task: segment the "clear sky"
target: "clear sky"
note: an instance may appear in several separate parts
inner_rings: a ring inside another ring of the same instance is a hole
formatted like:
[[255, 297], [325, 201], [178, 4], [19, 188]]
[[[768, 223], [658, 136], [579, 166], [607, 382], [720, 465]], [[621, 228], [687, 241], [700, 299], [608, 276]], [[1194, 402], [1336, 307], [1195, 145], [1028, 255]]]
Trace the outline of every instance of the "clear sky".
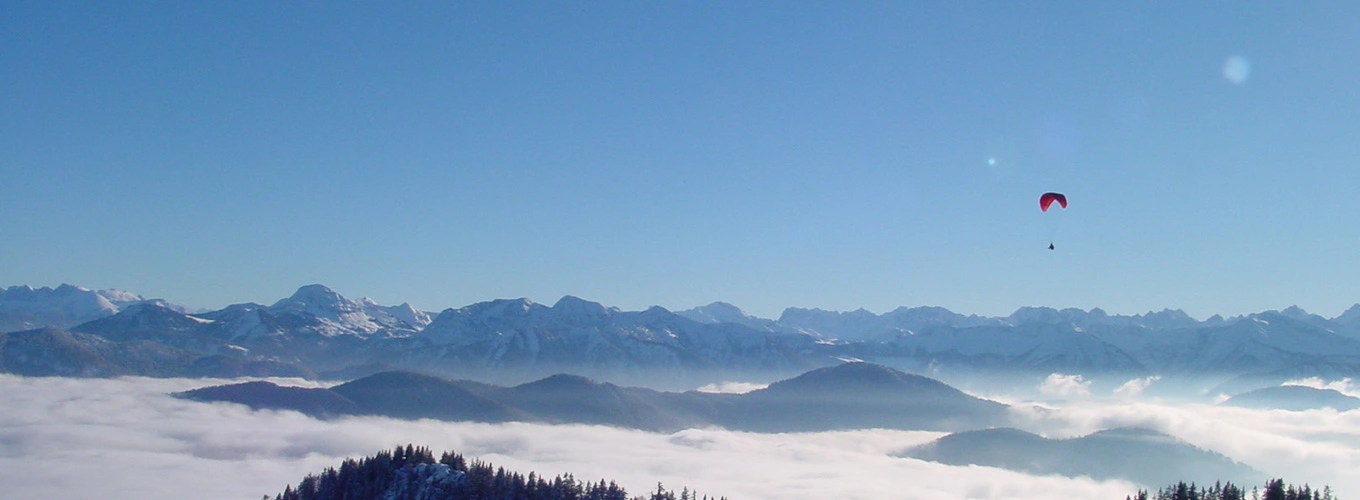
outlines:
[[[1360, 2], [431, 2], [0, 2], [0, 286], [74, 284], [94, 288], [118, 288], [198, 307], [274, 301], [309, 283], [324, 283], [342, 294], [438, 310], [496, 298], [523, 297], [550, 304], [566, 293], [631, 310], [657, 304], [675, 310], [723, 300], [768, 318], [790, 306], [882, 312], [901, 306], [938, 305], [963, 313], [1004, 316], [1020, 306], [1099, 307], [1116, 314], [1178, 307], [1199, 318], [1299, 306], [1330, 318], [1360, 298]], [[1072, 205], [1059, 213], [1039, 213], [1036, 199], [1044, 191], [1065, 192]]]

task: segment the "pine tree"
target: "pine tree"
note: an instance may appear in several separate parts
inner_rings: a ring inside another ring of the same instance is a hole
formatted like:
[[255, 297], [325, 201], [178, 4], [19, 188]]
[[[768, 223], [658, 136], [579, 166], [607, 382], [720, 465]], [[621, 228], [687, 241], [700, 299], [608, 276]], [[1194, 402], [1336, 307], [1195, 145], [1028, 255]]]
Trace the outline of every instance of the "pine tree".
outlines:
[[1283, 480], [1281, 479], [1273, 479], [1268, 481], [1267, 480], [1263, 500], [1286, 500], [1287, 498]]

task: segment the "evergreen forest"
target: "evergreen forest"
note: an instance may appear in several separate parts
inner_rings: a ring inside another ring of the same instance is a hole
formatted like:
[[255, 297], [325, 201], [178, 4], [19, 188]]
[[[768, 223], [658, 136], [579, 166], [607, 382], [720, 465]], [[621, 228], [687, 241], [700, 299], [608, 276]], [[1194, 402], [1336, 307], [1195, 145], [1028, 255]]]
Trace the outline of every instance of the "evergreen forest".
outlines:
[[659, 482], [655, 490], [645, 495], [632, 496], [613, 481], [581, 482], [570, 474], [562, 474], [549, 479], [534, 472], [525, 475], [476, 460], [468, 461], [459, 453], [443, 452], [437, 461], [429, 448], [408, 445], [360, 459], [346, 459], [338, 468], [328, 468], [319, 474], [309, 474], [295, 486], [289, 485], [272, 500], [723, 500], [702, 496], [684, 487], [680, 492], [668, 490]]
[[1160, 489], [1153, 494], [1141, 489], [1134, 495], [1128, 496], [1125, 500], [1337, 500], [1329, 486], [1315, 489], [1306, 484], [1299, 486], [1288, 484], [1282, 479], [1276, 478], [1267, 481], [1263, 487], [1254, 486], [1249, 490], [1232, 483], [1216, 483], [1212, 486], [1197, 486], [1193, 483], [1180, 482]]

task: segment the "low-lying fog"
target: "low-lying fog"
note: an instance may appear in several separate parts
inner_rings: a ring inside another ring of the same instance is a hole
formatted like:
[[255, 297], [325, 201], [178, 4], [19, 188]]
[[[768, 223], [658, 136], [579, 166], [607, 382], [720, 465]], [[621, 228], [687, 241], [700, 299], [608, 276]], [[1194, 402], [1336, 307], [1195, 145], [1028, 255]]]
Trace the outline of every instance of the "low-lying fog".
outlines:
[[[958, 467], [890, 457], [889, 453], [937, 438], [941, 433], [874, 430], [804, 434], [761, 434], [705, 429], [659, 434], [599, 427], [520, 424], [477, 424], [361, 418], [320, 421], [291, 412], [253, 411], [239, 405], [199, 403], [171, 398], [167, 393], [230, 382], [221, 380], [24, 378], [0, 374], [0, 486], [10, 498], [254, 499], [275, 494], [309, 473], [400, 444], [415, 443], [439, 451], [452, 450], [517, 471], [554, 475], [568, 471], [581, 480], [613, 479], [636, 495], [652, 490], [659, 480], [669, 488], [685, 487], [734, 500], [769, 498], [970, 498], [1045, 499], [1061, 497], [1119, 500], [1138, 488], [1126, 482], [1033, 476], [985, 467]], [[1038, 389], [1065, 398], [1062, 404], [1020, 404], [1015, 411], [1018, 427], [1052, 437], [1076, 436], [1111, 427], [1137, 425], [1159, 430], [1224, 454], [1293, 483], [1330, 484], [1342, 499], [1360, 497], [1360, 411], [1264, 411], [1196, 404], [1170, 404], [1140, 398], [1141, 389], [1156, 380], [1141, 381], [1101, 398], [1076, 379], [1058, 377]], [[759, 386], [727, 383], [707, 390], [742, 391]], [[309, 381], [283, 380], [284, 385], [317, 385]]]

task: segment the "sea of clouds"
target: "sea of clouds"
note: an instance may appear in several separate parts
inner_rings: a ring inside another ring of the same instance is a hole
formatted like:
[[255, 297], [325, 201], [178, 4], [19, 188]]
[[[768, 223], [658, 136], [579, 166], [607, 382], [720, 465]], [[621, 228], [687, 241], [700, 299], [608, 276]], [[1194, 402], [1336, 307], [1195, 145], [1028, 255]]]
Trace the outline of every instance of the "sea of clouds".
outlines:
[[[675, 490], [682, 487], [732, 499], [793, 498], [1047, 499], [1059, 497], [1121, 500], [1139, 487], [1131, 483], [1052, 476], [1038, 477], [986, 467], [960, 467], [892, 457], [888, 454], [939, 437], [941, 433], [874, 430], [794, 434], [763, 434], [701, 428], [666, 434], [581, 425], [482, 424], [359, 418], [319, 421], [294, 412], [254, 411], [236, 404], [201, 403], [171, 398], [168, 393], [229, 382], [220, 380], [26, 378], [0, 374], [0, 488], [10, 498], [258, 499], [343, 460], [410, 442], [438, 451], [452, 450], [520, 472], [571, 473], [581, 480], [614, 479], [635, 495], [651, 491], [658, 481]], [[1360, 441], [1360, 411], [1265, 411], [1132, 400], [1126, 395], [1116, 398], [1067, 399], [1063, 404], [1020, 404], [1014, 410], [1020, 427], [1054, 437], [1068, 437], [1126, 424], [1150, 427], [1214, 450], [1294, 483], [1329, 484], [1344, 498], [1360, 498]], [[307, 381], [287, 380], [281, 384], [316, 385]]]

